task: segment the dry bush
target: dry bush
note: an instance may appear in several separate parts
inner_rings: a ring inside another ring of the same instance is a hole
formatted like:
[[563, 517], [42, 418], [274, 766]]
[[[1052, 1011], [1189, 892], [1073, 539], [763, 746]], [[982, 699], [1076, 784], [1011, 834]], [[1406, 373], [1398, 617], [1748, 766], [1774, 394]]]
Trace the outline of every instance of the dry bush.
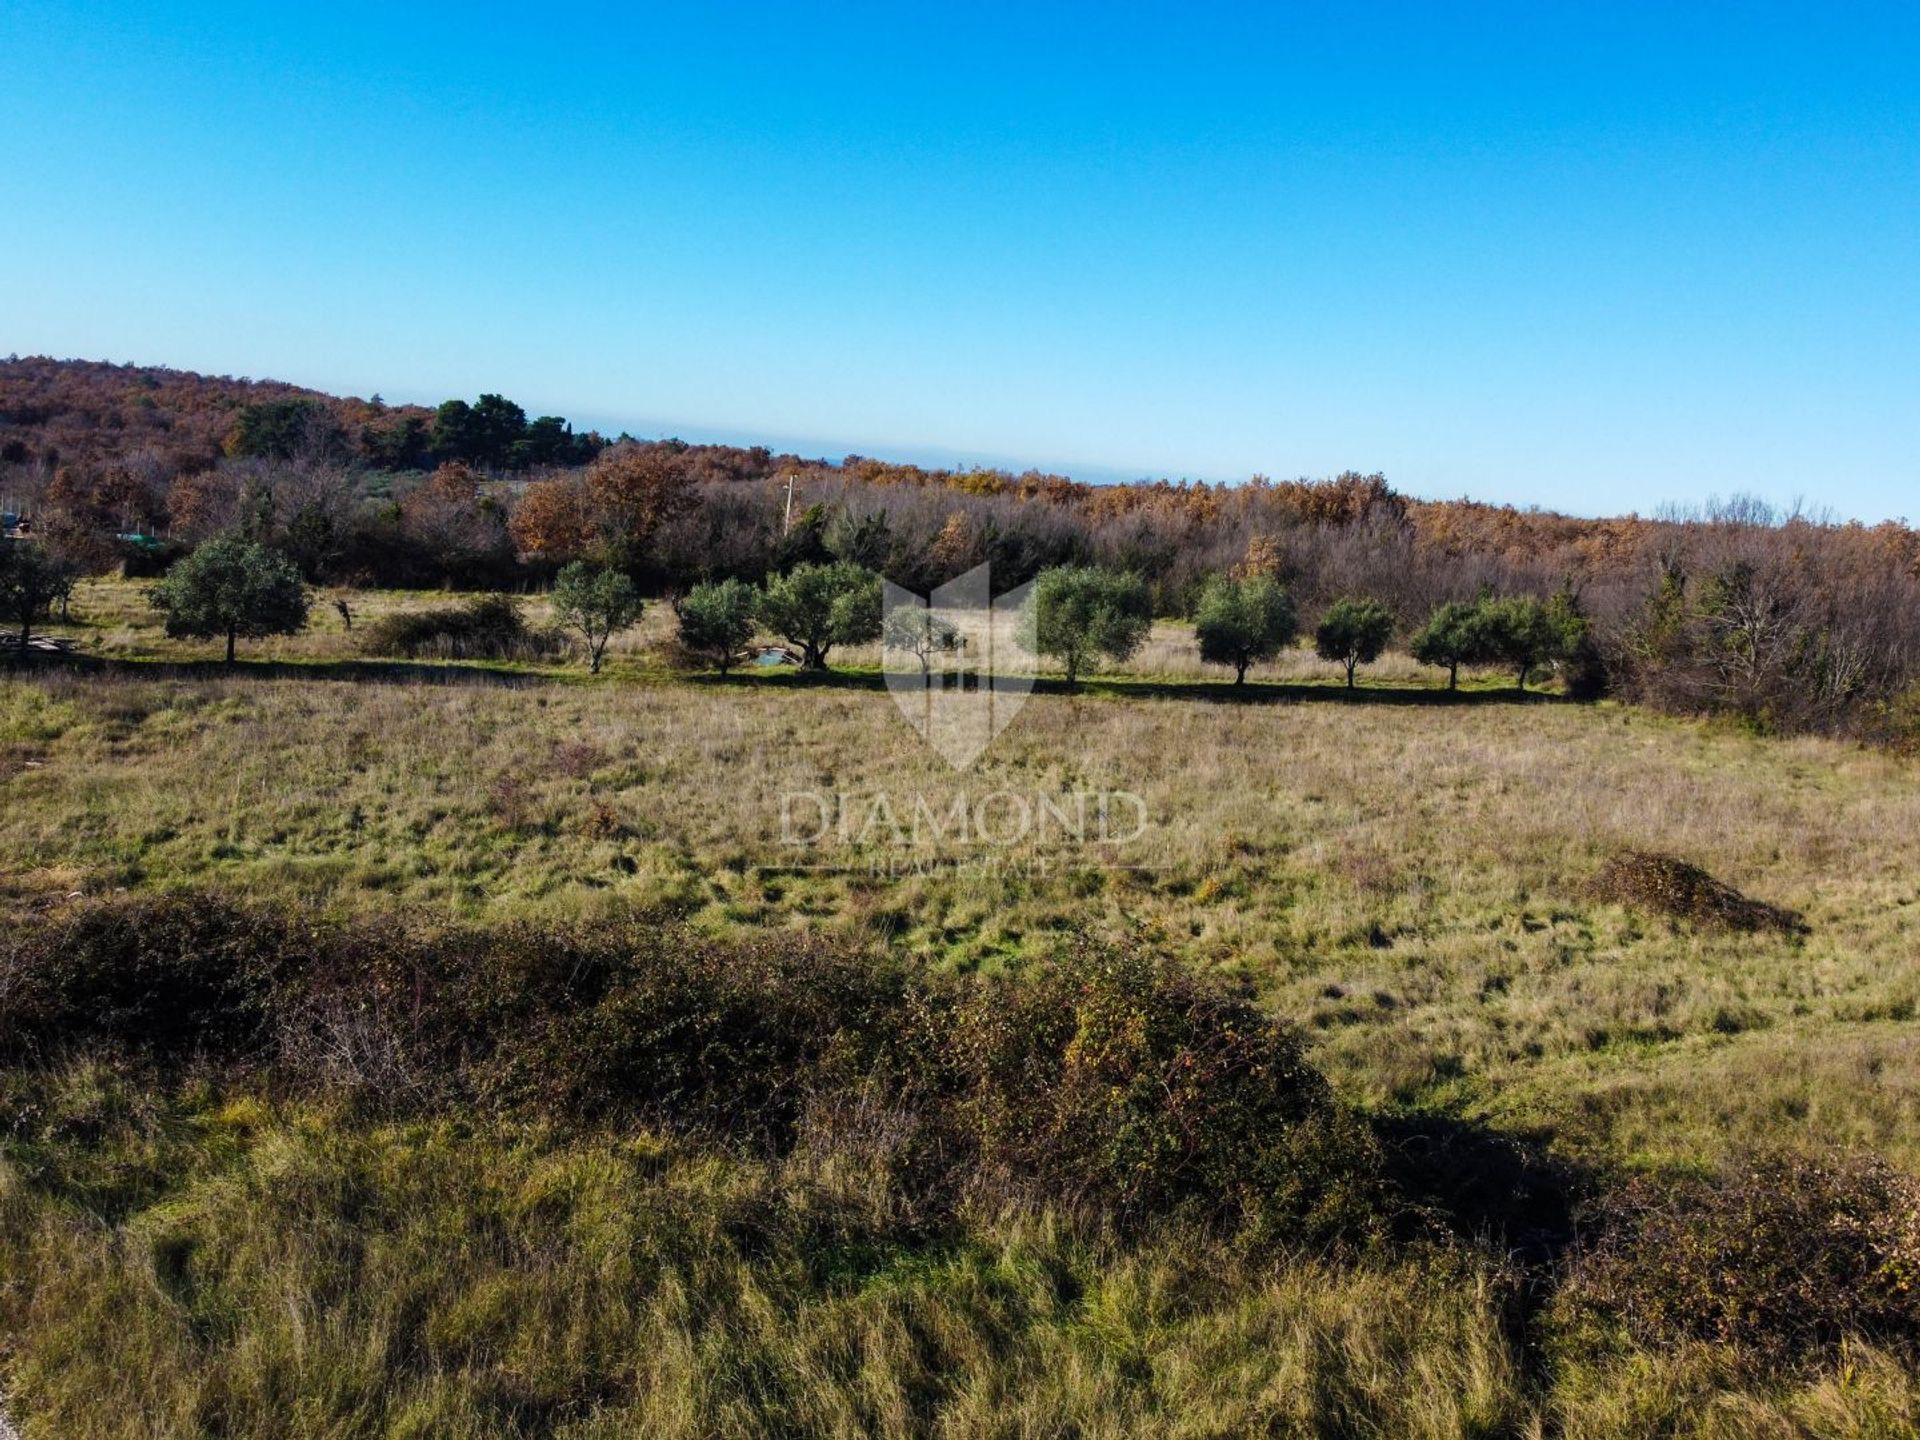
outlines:
[[555, 630], [530, 628], [516, 599], [503, 595], [489, 595], [472, 598], [462, 605], [387, 614], [366, 627], [361, 644], [367, 654], [415, 659], [500, 660], [536, 660], [552, 656], [562, 648], [565, 640]]
[[578, 822], [581, 833], [594, 840], [618, 840], [632, 837], [633, 831], [620, 809], [605, 798], [590, 795], [585, 809]]
[[549, 759], [549, 768], [555, 773], [572, 778], [584, 778], [605, 764], [607, 759], [605, 752], [589, 742], [570, 740], [555, 743]]
[[966, 979], [910, 971], [881, 957], [782, 934], [720, 942], [655, 916], [587, 928], [516, 926], [445, 930], [378, 922], [345, 929], [305, 913], [247, 908], [199, 895], [85, 905], [60, 922], [20, 928], [0, 942], [0, 1061], [45, 1058], [81, 1041], [154, 1063], [209, 1058], [257, 1070], [286, 1086], [365, 1097], [387, 1082], [391, 1105], [495, 1109], [570, 1124], [644, 1124], [789, 1153], [806, 1138], [819, 1154], [864, 1147], [922, 1203], [945, 1208], [964, 1200], [1062, 1205], [1134, 1226], [1180, 1218], [1282, 1242], [1376, 1233], [1389, 1205], [1376, 1145], [1366, 1127], [1338, 1105], [1292, 1028], [1180, 967], [1136, 953], [1090, 948], [1020, 978]]
[[1628, 849], [1613, 856], [1589, 885], [1590, 893], [1600, 901], [1648, 910], [1678, 919], [1747, 933], [1769, 930], [1785, 934], [1802, 934], [1808, 929], [1799, 913], [1744, 896], [1697, 866], [1668, 855]]
[[1566, 1319], [1617, 1321], [1642, 1345], [1661, 1347], [1691, 1340], [1730, 1344], [1775, 1362], [1805, 1363], [1831, 1353], [1851, 1337], [1908, 1350], [1920, 1342], [1920, 1183], [1875, 1157], [1767, 1152], [1740, 1162], [1714, 1178], [1636, 1178], [1600, 1201], [1586, 1219], [1595, 1237], [1575, 1260], [1560, 1299]]

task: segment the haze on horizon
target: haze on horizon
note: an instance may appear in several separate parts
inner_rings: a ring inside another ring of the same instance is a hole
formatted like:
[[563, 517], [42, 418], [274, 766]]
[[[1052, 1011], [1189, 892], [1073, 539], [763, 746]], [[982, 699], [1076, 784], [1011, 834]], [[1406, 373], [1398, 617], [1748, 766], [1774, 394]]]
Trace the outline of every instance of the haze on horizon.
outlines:
[[1464, 14], [1414, 6], [951, 10], [573, 7], [532, 17], [508, 7], [168, 5], [18, 0], [0, 14], [0, 155], [10, 190], [0, 237], [0, 349], [270, 376], [333, 391], [426, 401], [487, 390], [611, 428], [1122, 476], [1224, 479], [1381, 470], [1405, 491], [1610, 514], [1739, 490], [1868, 520], [1920, 513], [1920, 11], [1900, 5], [1619, 6], [1592, 13], [1498, 4]]

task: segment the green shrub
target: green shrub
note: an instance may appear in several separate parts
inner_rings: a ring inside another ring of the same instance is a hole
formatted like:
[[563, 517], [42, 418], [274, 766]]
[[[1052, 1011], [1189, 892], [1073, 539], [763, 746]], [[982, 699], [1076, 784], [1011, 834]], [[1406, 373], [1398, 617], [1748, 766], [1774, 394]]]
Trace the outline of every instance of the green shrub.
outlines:
[[366, 627], [362, 647], [371, 655], [405, 658], [464, 659], [536, 659], [556, 653], [561, 644], [559, 637], [527, 626], [519, 601], [507, 595], [491, 595], [472, 599], [461, 605], [390, 614]]
[[306, 967], [300, 936], [272, 915], [178, 896], [82, 906], [0, 938], [0, 1060], [15, 1062], [46, 1057], [59, 1047], [106, 1041], [162, 1060], [204, 1053], [220, 1057], [260, 1051], [269, 1043], [277, 991], [287, 973]]
[[1379, 1159], [1370, 1135], [1339, 1109], [1294, 1031], [1252, 1004], [1172, 964], [1134, 952], [1087, 949], [1040, 973], [977, 983], [942, 1018], [941, 1062], [958, 1093], [958, 1113], [983, 1178], [1066, 1204], [1090, 1204], [1125, 1219], [1177, 1214], [1244, 1227], [1273, 1239], [1297, 1240], [1365, 1228], [1379, 1213]]
[[1615, 1322], [1644, 1346], [1664, 1347], [1688, 1340], [1731, 1344], [1772, 1362], [1805, 1362], [1831, 1353], [1848, 1338], [1864, 1338], [1911, 1351], [1920, 1340], [1920, 1182], [1873, 1157], [1778, 1152], [1746, 1159], [1713, 1178], [1636, 1178], [1596, 1204], [1585, 1220], [1593, 1238], [1578, 1256], [1560, 1298], [1566, 1320]]

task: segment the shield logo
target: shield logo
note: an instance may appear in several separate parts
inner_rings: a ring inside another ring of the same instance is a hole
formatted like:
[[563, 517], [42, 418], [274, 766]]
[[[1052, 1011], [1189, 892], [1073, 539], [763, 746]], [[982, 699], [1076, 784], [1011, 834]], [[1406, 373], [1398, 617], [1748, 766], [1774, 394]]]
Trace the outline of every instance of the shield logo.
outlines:
[[1013, 718], [1033, 688], [1036, 658], [1019, 640], [1019, 615], [1031, 589], [1030, 582], [995, 599], [991, 593], [990, 566], [983, 563], [924, 597], [888, 582], [883, 585], [883, 649], [885, 683], [909, 724], [958, 771], [968, 767]]

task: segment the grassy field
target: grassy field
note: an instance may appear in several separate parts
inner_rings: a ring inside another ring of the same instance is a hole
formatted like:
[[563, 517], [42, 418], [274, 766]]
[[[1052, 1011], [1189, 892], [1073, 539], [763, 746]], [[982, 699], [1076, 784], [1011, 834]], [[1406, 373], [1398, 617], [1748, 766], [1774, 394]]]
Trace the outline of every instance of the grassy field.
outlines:
[[[957, 773], [917, 739], [873, 676], [678, 678], [658, 665], [658, 612], [591, 682], [576, 667], [384, 666], [363, 660], [329, 609], [302, 638], [253, 646], [234, 674], [176, 664], [214, 656], [163, 641], [133, 587], [108, 585], [76, 599], [84, 666], [0, 679], [0, 900], [22, 917], [117, 893], [193, 887], [356, 914], [569, 921], [669, 910], [711, 936], [803, 929], [961, 973], [1020, 971], [1077, 937], [1130, 939], [1249, 985], [1265, 1007], [1298, 1021], [1340, 1097], [1375, 1114], [1441, 1120], [1542, 1141], [1563, 1160], [1606, 1167], [1705, 1166], [1749, 1146], [1865, 1146], [1919, 1169], [1920, 772], [1910, 761], [1826, 740], [1774, 740], [1483, 684], [1455, 698], [1402, 658], [1351, 699], [1318, 661], [1290, 656], [1244, 698], [1208, 681], [1179, 630], [1164, 626], [1137, 672], [1069, 695], [1044, 687], [972, 769]], [[565, 1393], [572, 1434], [1901, 1434], [1916, 1416], [1912, 1378], [1882, 1354], [1771, 1387], [1722, 1372], [1713, 1353], [1638, 1354], [1616, 1367], [1564, 1364], [1547, 1386], [1510, 1330], [1497, 1259], [1450, 1274], [1415, 1260], [1341, 1271], [1123, 1247], [1017, 1215], [982, 1222], [958, 1248], [897, 1258], [904, 1270], [846, 1286], [809, 1270], [799, 1212], [828, 1203], [786, 1169], [679, 1153], [670, 1144], [470, 1129], [368, 1128], [299, 1104], [211, 1091], [157, 1099], [85, 1066], [28, 1086], [46, 1112], [79, 1115], [41, 1159], [76, 1167], [71, 1135], [90, 1134], [101, 1165], [159, 1165], [175, 1176], [164, 1203], [129, 1220], [133, 1254], [71, 1209], [17, 1214], [12, 1234], [73, 1257], [20, 1313], [130, 1315], [128, 1347], [159, 1373], [221, 1365], [235, 1434], [484, 1434], [501, 1416], [449, 1377], [464, 1364], [531, 1393], [515, 1433], [550, 1433], [538, 1395]], [[1140, 833], [1115, 843], [1041, 832], [1009, 845], [898, 844], [881, 832], [788, 844], [781, 796], [829, 795], [936, 811], [994, 793], [1061, 802], [1081, 792], [1137, 795]], [[1806, 919], [1805, 934], [1716, 932], [1593, 899], [1589, 882], [1624, 848], [1669, 852]], [[152, 1276], [157, 1232], [177, 1223], [220, 1234], [217, 1324]], [[340, 1408], [295, 1424], [249, 1384], [305, 1370], [342, 1386]], [[366, 1400], [399, 1332], [439, 1336], [375, 1428]], [[675, 1205], [696, 1238], [635, 1279], [636, 1233], [656, 1207]], [[69, 1427], [101, 1385], [139, 1410], [138, 1384], [70, 1354]], [[460, 1280], [403, 1282], [442, 1232], [480, 1242]], [[188, 1434], [207, 1422], [203, 1387], [174, 1380], [179, 1413], [97, 1433]], [[282, 1356], [262, 1373], [199, 1334], [247, 1317], [246, 1342]], [[366, 1236], [327, 1238], [346, 1191], [369, 1206]], [[760, 1252], [723, 1220], [771, 1205]], [[326, 1273], [350, 1249], [361, 1284], [328, 1293]], [[362, 596], [359, 617], [436, 597]], [[17, 1154], [0, 1205], [25, 1206]]]

